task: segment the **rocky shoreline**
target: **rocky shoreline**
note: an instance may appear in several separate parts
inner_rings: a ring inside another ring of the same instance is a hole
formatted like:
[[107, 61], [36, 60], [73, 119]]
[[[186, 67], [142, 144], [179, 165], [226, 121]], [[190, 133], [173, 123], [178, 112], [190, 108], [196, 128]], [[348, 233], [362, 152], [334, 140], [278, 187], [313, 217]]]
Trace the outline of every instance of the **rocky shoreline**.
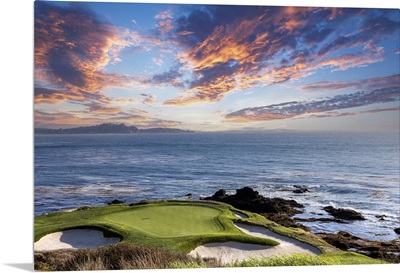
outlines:
[[[209, 197], [203, 198], [203, 200], [210, 200], [222, 202], [229, 204], [237, 208], [257, 213], [283, 226], [289, 227], [300, 228], [309, 232], [310, 229], [298, 222], [310, 222], [314, 221], [343, 223], [344, 225], [348, 221], [364, 221], [365, 219], [362, 214], [353, 210], [340, 208], [335, 208], [331, 206], [327, 206], [322, 209], [334, 217], [332, 218], [311, 218], [305, 219], [293, 218], [294, 215], [301, 213], [304, 206], [293, 200], [287, 200], [280, 198], [270, 198], [262, 196], [256, 191], [249, 187], [245, 187], [236, 190], [236, 194], [228, 195], [224, 189], [220, 189], [213, 195]], [[321, 238], [330, 244], [342, 250], [351, 251], [359, 253], [370, 257], [380, 259], [392, 263], [400, 263], [400, 237], [391, 241], [373, 241], [364, 239], [343, 231], [341, 231], [336, 234], [328, 233], [315, 233]], [[302, 189], [298, 188], [295, 193], [305, 193], [308, 189]], [[396, 233], [400, 233], [399, 227], [393, 227]]]

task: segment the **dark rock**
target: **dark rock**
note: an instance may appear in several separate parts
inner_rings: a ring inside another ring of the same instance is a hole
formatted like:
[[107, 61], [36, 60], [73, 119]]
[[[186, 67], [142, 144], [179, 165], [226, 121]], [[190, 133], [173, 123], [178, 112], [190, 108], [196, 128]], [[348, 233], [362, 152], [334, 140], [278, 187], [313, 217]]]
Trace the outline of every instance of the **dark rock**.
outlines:
[[190, 193], [189, 193], [185, 195], [188, 199], [192, 199], [193, 195]]
[[90, 206], [83, 206], [76, 209], [78, 211], [82, 211], [90, 209]]
[[400, 234], [400, 228], [396, 228], [394, 229], [395, 233]]
[[340, 240], [334, 240], [330, 243], [334, 246], [338, 248], [343, 250], [347, 250], [349, 249], [349, 245], [348, 242]]
[[378, 252], [380, 249], [380, 247], [376, 246], [365, 246], [367, 247], [362, 247], [358, 249], [362, 251], [374, 252]]
[[[210, 200], [221, 201], [232, 205], [237, 208], [259, 213], [285, 213], [289, 215], [293, 215], [297, 213], [301, 213], [302, 212], [296, 209], [305, 207], [293, 200], [287, 200], [280, 198], [270, 198], [264, 197], [257, 192], [252, 189], [248, 187], [241, 188], [243, 189], [238, 189], [234, 195], [227, 195], [224, 190], [220, 190], [211, 197], [204, 198]], [[219, 197], [215, 199], [215, 197]]]
[[129, 204], [129, 206], [137, 206], [150, 204], [151, 203], [147, 200], [141, 200], [141, 201]]
[[252, 188], [248, 187], [244, 187], [244, 188], [236, 190], [236, 197], [242, 199], [255, 199], [259, 197], [260, 196], [258, 192], [253, 190]]
[[380, 251], [370, 251], [372, 252], [367, 251], [367, 256], [368, 256], [375, 259], [379, 259], [381, 256], [382, 255], [378, 252]]
[[400, 240], [395, 240], [386, 242], [374, 241], [367, 240], [353, 235], [347, 232], [341, 231], [336, 234], [322, 233], [318, 233], [317, 235], [330, 244], [342, 250], [350, 250], [370, 257], [380, 259], [392, 263], [400, 263]]
[[298, 213], [302, 212], [296, 208], [303, 208], [304, 206], [293, 200], [287, 200], [280, 198], [268, 198], [261, 195], [256, 191], [249, 187], [245, 187], [237, 190], [235, 195], [227, 195], [225, 190], [222, 189], [216, 192], [213, 196], [204, 198], [203, 200], [212, 200], [227, 203], [237, 208], [261, 214], [265, 217], [282, 225], [292, 227], [300, 227], [309, 230], [308, 228], [294, 222], [290, 217]]
[[217, 199], [226, 197], [226, 190], [222, 189], [218, 190], [212, 197], [212, 198]]
[[343, 220], [335, 218], [294, 218], [295, 221], [306, 222], [323, 222], [325, 223], [330, 222], [334, 222], [343, 224], [347, 224], [347, 222]]
[[379, 219], [380, 221], [387, 220], [385, 219], [387, 216], [383, 214], [384, 215], [376, 215], [375, 217]]
[[311, 230], [310, 228], [301, 224], [296, 221], [296, 217], [295, 219], [293, 219], [285, 214], [283, 213], [261, 213], [259, 214], [270, 220], [280, 224], [281, 225], [287, 227], [295, 228], [299, 228], [310, 232]]
[[120, 200], [116, 199], [115, 199], [112, 201], [107, 203], [108, 205], [119, 204], [123, 204], [124, 202]]
[[311, 192], [306, 188], [299, 188], [295, 190], [293, 190], [293, 193], [301, 193], [299, 194], [303, 193], [306, 193]]
[[361, 238], [344, 231], [340, 231], [339, 230], [338, 235], [348, 239], [355, 240], [361, 240]]
[[331, 206], [327, 206], [323, 208], [324, 210], [333, 216], [340, 219], [349, 220], [366, 220], [361, 214], [353, 210], [340, 208], [334, 208]]

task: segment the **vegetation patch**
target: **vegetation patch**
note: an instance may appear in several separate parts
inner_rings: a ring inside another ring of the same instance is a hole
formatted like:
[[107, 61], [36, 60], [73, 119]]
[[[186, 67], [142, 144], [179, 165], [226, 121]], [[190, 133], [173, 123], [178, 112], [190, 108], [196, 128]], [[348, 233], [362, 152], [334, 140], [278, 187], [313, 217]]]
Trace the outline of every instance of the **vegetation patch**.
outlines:
[[128, 244], [119, 244], [95, 249], [70, 249], [40, 252], [36, 252], [34, 258], [34, 269], [38, 271], [76, 271], [99, 270], [113, 270], [136, 269], [163, 269], [173, 267], [174, 264], [191, 264], [198, 267], [205, 266], [205, 263], [199, 261], [188, 256], [183, 253], [176, 253], [158, 248], [146, 246], [135, 246]]

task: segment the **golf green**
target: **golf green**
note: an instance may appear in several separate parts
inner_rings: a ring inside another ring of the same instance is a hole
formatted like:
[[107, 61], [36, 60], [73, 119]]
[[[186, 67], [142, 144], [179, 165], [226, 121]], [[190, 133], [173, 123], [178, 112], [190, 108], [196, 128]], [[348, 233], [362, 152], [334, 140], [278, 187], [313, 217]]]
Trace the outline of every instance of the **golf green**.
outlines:
[[[108, 236], [121, 238], [121, 243], [155, 246], [175, 251], [189, 252], [198, 246], [207, 243], [233, 241], [266, 245], [275, 245], [279, 243], [270, 239], [250, 236], [242, 232], [234, 226], [233, 222], [238, 219], [232, 212], [232, 210], [238, 211], [229, 205], [208, 202], [176, 201], [159, 200], [159, 201], [140, 202], [129, 204], [120, 204], [96, 207], [85, 207], [69, 212], [57, 212], [35, 217], [35, 242], [44, 236], [55, 232], [74, 229], [97, 229], [102, 231]], [[249, 214], [245, 221], [267, 221], [264, 217], [254, 214]]]
[[218, 216], [222, 214], [222, 210], [208, 206], [200, 205], [172, 205], [156, 206], [150, 206], [138, 207], [131, 209], [109, 214], [104, 216], [105, 220], [113, 223], [123, 225], [146, 232], [158, 237], [170, 237], [196, 235], [215, 233], [224, 230], [224, 226], [219, 221]]

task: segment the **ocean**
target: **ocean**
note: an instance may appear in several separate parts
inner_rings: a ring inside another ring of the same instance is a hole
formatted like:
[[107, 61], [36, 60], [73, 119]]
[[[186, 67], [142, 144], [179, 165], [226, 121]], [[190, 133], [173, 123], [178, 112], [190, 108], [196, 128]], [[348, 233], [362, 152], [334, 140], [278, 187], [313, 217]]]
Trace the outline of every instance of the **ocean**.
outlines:
[[[294, 200], [306, 206], [304, 212], [294, 216], [298, 218], [321, 217], [331, 217], [322, 208], [329, 205], [340, 208], [350, 208], [362, 213], [368, 220], [345, 223], [302, 222], [314, 232], [331, 232], [346, 231], [363, 238], [373, 240], [392, 240], [400, 237], [392, 229], [400, 227], [400, 137], [398, 132], [388, 133], [308, 132], [248, 132], [241, 133], [136, 134], [78, 135], [35, 135], [34, 158], [34, 211], [35, 215], [70, 209], [82, 206], [101, 205], [116, 199], [126, 202], [134, 202], [146, 199], [187, 199], [186, 195], [190, 193], [194, 199], [210, 196], [223, 187], [230, 194], [234, 194], [236, 190], [245, 186], [251, 187], [265, 197], [278, 197]], [[306, 187], [310, 192], [300, 194], [292, 192], [298, 187]], [[384, 214], [384, 221], [378, 218]]]

